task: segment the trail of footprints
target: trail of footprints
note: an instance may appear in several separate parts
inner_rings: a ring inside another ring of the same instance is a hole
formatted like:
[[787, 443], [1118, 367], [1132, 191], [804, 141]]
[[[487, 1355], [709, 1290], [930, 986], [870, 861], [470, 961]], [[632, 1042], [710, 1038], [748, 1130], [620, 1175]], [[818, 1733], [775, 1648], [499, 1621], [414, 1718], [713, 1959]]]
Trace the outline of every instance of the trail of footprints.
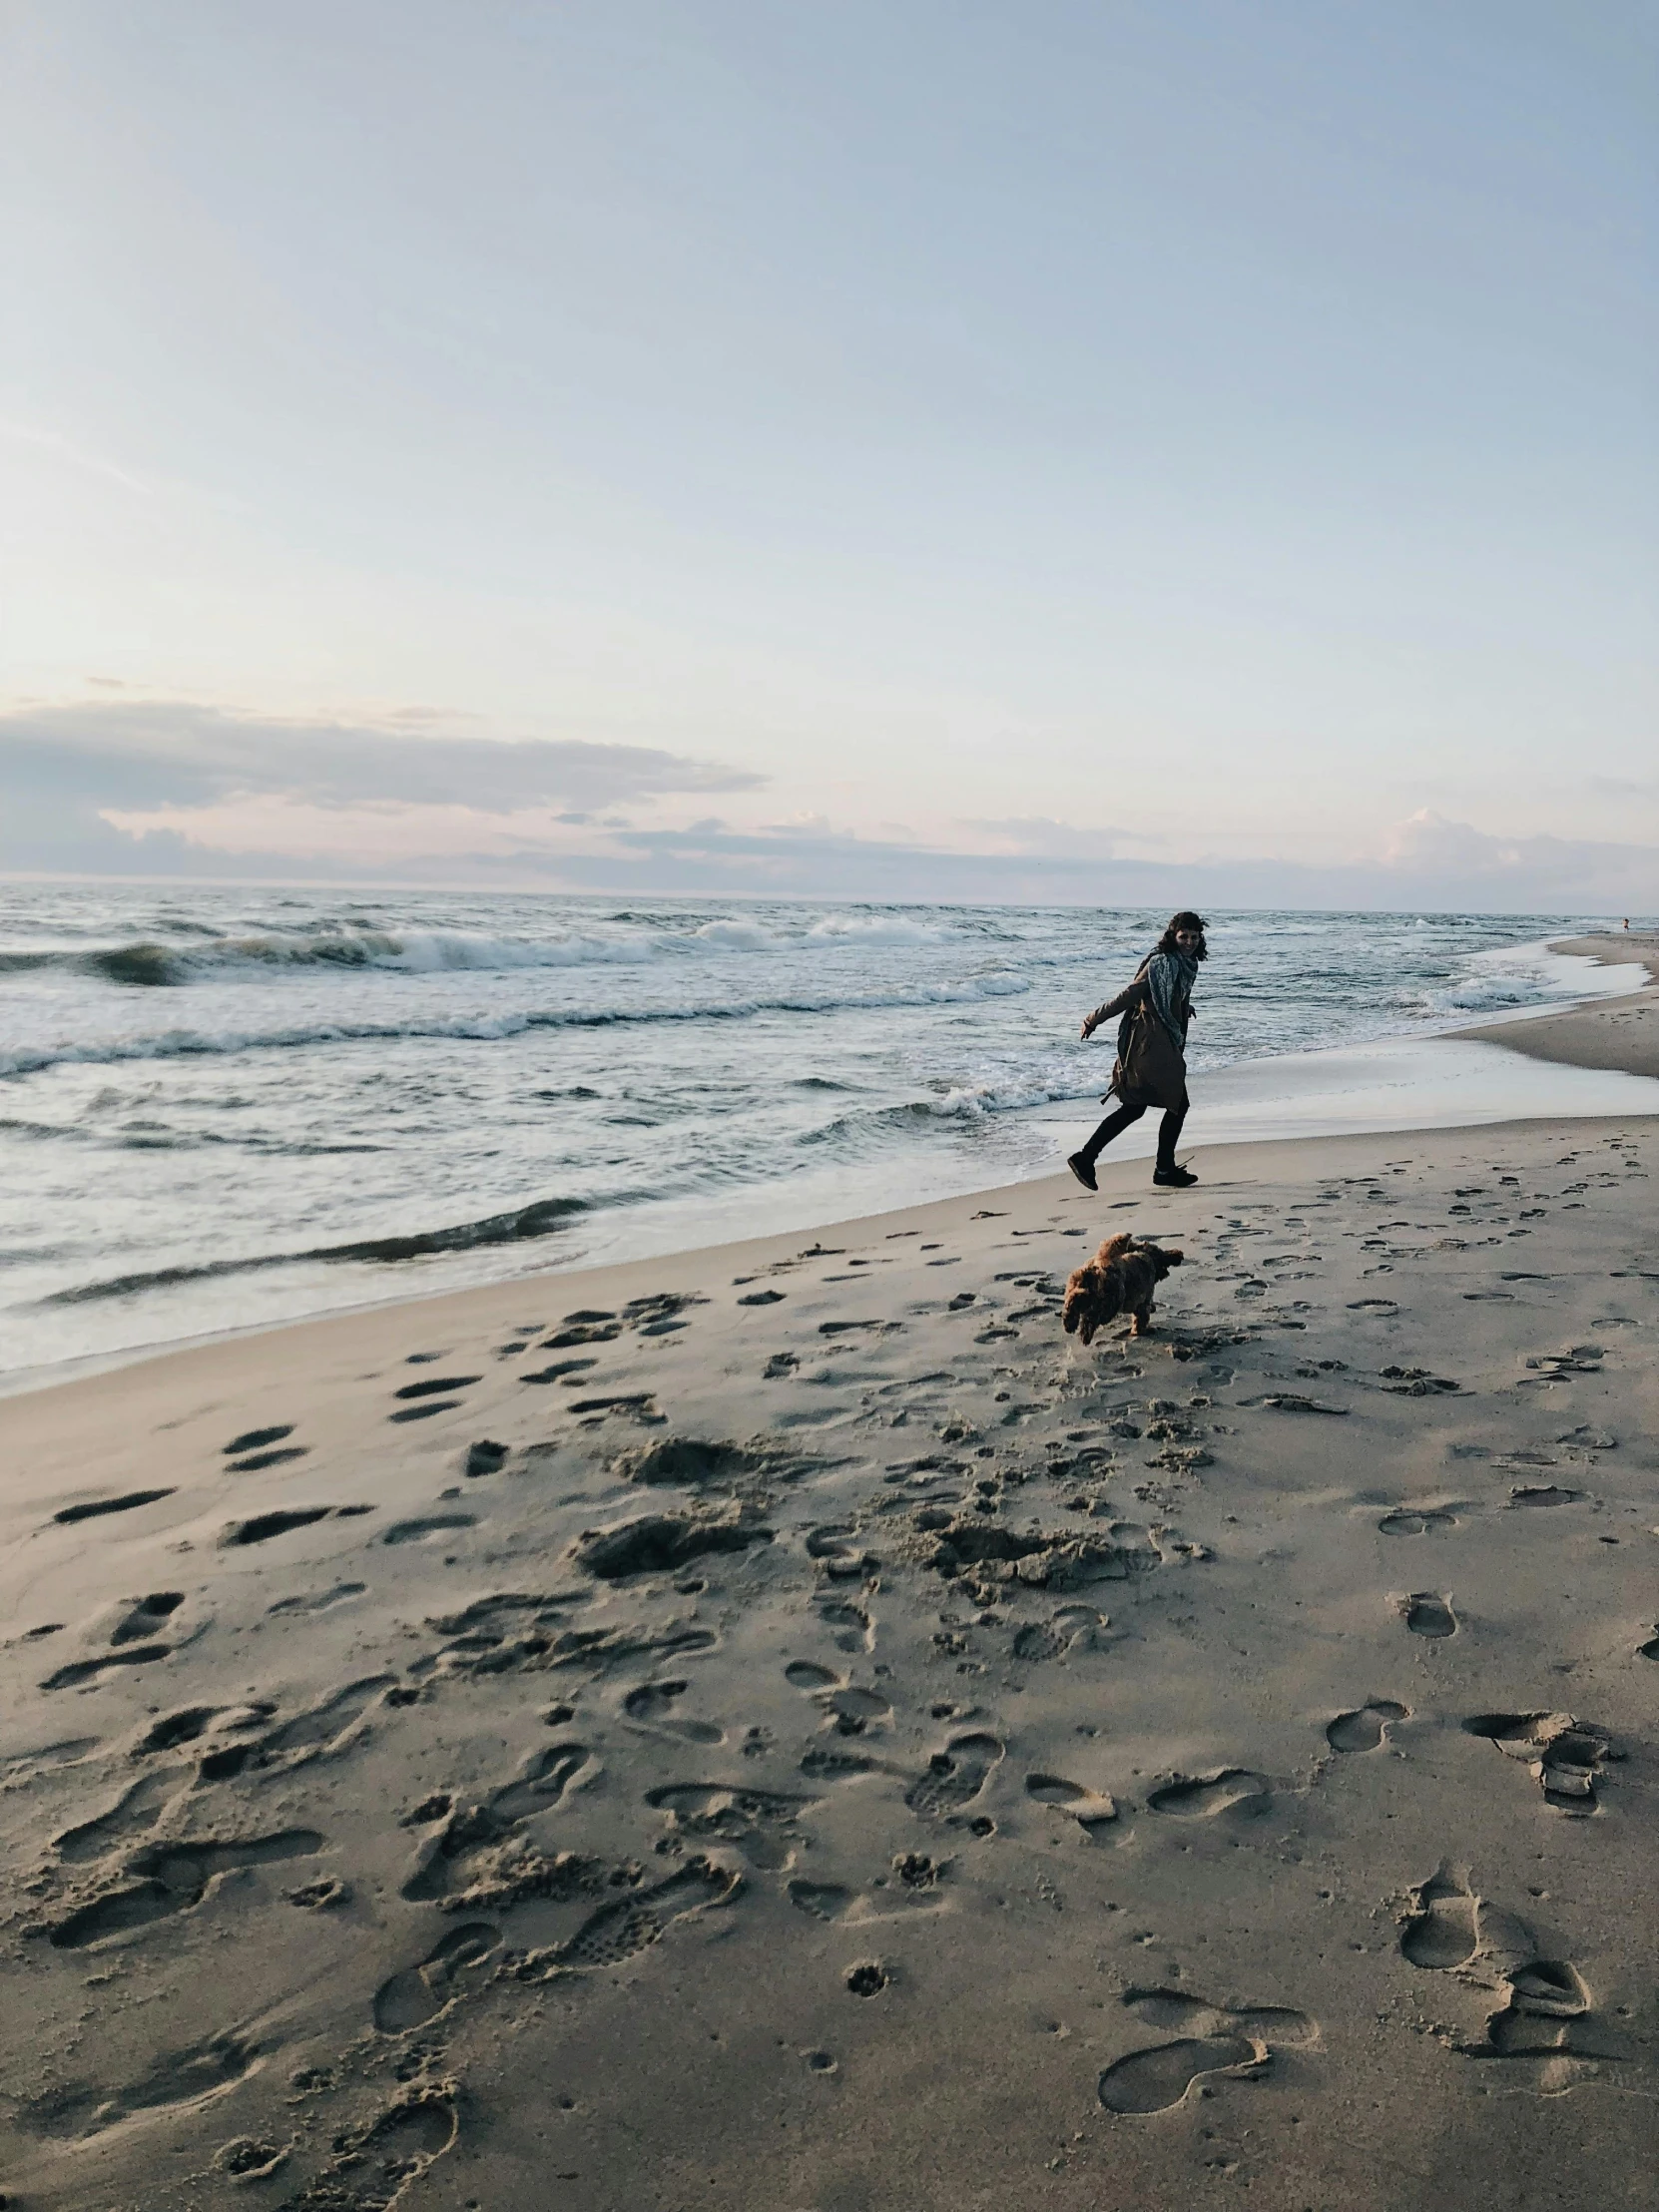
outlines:
[[[762, 1790], [719, 1779], [659, 1784], [643, 1800], [674, 1863], [662, 1876], [544, 1856], [525, 1831], [602, 1771], [596, 1753], [572, 1740], [543, 1747], [476, 1804], [439, 1791], [404, 1818], [421, 1837], [401, 1895], [456, 1918], [373, 1993], [369, 2015], [381, 2037], [411, 2038], [487, 1977], [535, 1978], [616, 1967], [652, 1947], [681, 1920], [734, 1901], [748, 1880], [778, 1878], [786, 1901], [809, 1921], [853, 1927], [939, 1908], [956, 1867], [948, 1848], [900, 1853], [863, 1889], [794, 1874], [803, 1821], [826, 1791], [872, 1774], [892, 1776], [921, 1831], [980, 1843], [997, 1831], [983, 1805], [1007, 1759], [1007, 1741], [972, 1715], [916, 1771], [866, 1743], [892, 1720], [889, 1696], [816, 1660], [792, 1660], [785, 1673], [826, 1731], [799, 1759], [804, 1790]], [[124, 1937], [202, 1903], [218, 1876], [317, 1861], [327, 1844], [313, 1828], [173, 1836], [206, 1784], [282, 1770], [348, 1746], [365, 1711], [422, 1694], [388, 1675], [371, 1675], [285, 1721], [269, 1705], [185, 1707], [154, 1717], [130, 1755], [156, 1764], [102, 1811], [59, 1835], [57, 1862], [93, 1879], [47, 1929], [52, 1947], [73, 1951]], [[1530, 2060], [1545, 2087], [1589, 2054], [1590, 1993], [1570, 1962], [1539, 1957], [1522, 1924], [1475, 1899], [1463, 1878], [1442, 1867], [1413, 1893], [1399, 1936], [1401, 1957], [1414, 1969], [1474, 1978], [1495, 2000], [1481, 2032], [1460, 2045], [1470, 2056]], [[1249, 2075], [1319, 2039], [1314, 2022], [1286, 2006], [1230, 2006], [1169, 1988], [1128, 1988], [1121, 2002], [1154, 2041], [1107, 2064], [1097, 2080], [1101, 2107], [1124, 2118], [1167, 2112], [1210, 2078]], [[592, 1681], [629, 1657], [693, 1655], [716, 1640], [706, 1628], [576, 1630], [581, 1590], [481, 1600], [441, 1626], [449, 1640], [423, 1664], [439, 1677], [577, 1662]], [[1604, 1732], [1558, 1712], [1470, 1715], [1462, 1728], [1529, 1772], [1548, 1806], [1575, 1817], [1594, 1812], [1614, 1750]], [[642, 1515], [578, 1548], [573, 1564], [595, 1586], [676, 1573], [774, 1539], [761, 1524], [697, 1511]], [[806, 1545], [823, 1579], [814, 1617], [845, 1660], [867, 1655], [876, 1642], [857, 1523], [826, 1523]], [[809, 1472], [812, 1458], [672, 1436], [625, 1457], [629, 1481], [696, 1488]], [[1154, 1780], [1143, 1799], [1157, 1822], [1252, 1821], [1272, 1806], [1274, 1781], [1250, 1768], [1227, 1766]], [[664, 1671], [621, 1691], [616, 1718], [641, 1740], [718, 1751], [742, 1736], [698, 1712], [693, 1676]], [[417, 2091], [359, 2129], [352, 2154], [382, 2153], [385, 2173], [421, 2171], [455, 2139], [453, 2093]], [[95, 1655], [56, 1670], [47, 1687], [87, 1687], [109, 1670], [167, 1657], [179, 1592], [132, 1600]], [[170, 2056], [104, 2108], [152, 2110], [239, 2077], [249, 2061], [233, 2037]], [[570, 1315], [535, 1351], [562, 1352], [683, 1330], [682, 1307], [707, 1302], [671, 1296]], [[1107, 1792], [1040, 1768], [1013, 1778], [1015, 1800], [1093, 1842], [1112, 1835], [1120, 1809]], [[1010, 1628], [1009, 1657], [1039, 1666], [1091, 1648], [1107, 1617], [1084, 1604], [1061, 1604]], [[594, 1424], [611, 1415], [657, 1421], [652, 1392], [593, 1395], [591, 1351], [520, 1378], [589, 1393], [570, 1408]], [[1377, 1753], [1412, 1714], [1399, 1700], [1377, 1696], [1326, 1724], [1329, 1750], [1345, 1757]], [[458, 1409], [481, 1376], [448, 1372], [395, 1386], [387, 1419], [401, 1425]], [[227, 1472], [250, 1475], [305, 1457], [290, 1423], [243, 1431], [222, 1447]], [[507, 1918], [520, 1902], [550, 1898], [590, 1907], [561, 1940], [531, 1951], [513, 1947]], [[361, 1507], [323, 1505], [253, 1514], [229, 1525], [222, 1542], [245, 1546]], [[1376, 1525], [1390, 1538], [1430, 1538], [1458, 1525], [1462, 1504], [1440, 1500], [1390, 1508]], [[1449, 1595], [1417, 1590], [1393, 1601], [1408, 1631], [1433, 1643], [1459, 1630]], [[162, 1488], [69, 1505], [54, 1517], [62, 1525], [140, 1510], [173, 1494]], [[414, 1515], [379, 1532], [392, 1545], [475, 1525], [473, 1514]], [[1564, 1483], [1529, 1478], [1510, 1487], [1512, 1508], [1570, 1506], [1585, 1493]], [[273, 1613], [323, 1611], [364, 1594], [360, 1580], [278, 1600]], [[241, 2138], [221, 2153], [228, 2173], [259, 2175], [284, 2154]], [[324, 1908], [348, 1894], [338, 1878], [315, 1874], [285, 1892], [292, 1905]], [[881, 1960], [860, 1960], [842, 1973], [852, 1996], [878, 1997], [889, 1979]], [[508, 1463], [509, 1447], [486, 1438], [466, 1447], [465, 1474], [487, 1477]], [[1593, 1371], [1600, 1353], [1583, 1346], [1531, 1365], [1539, 1377]], [[1569, 1457], [1614, 1447], [1607, 1432], [1582, 1424], [1559, 1438]], [[1418, 1395], [1456, 1388], [1442, 1379], [1399, 1369], [1382, 1385]], [[1346, 1410], [1284, 1390], [1261, 1400], [1274, 1413]], [[34, 1756], [84, 1758], [97, 1740], [71, 1738]], [[45, 2125], [73, 2131], [85, 2116], [72, 2097]], [[1511, 1454], [1516, 1473], [1553, 1464], [1547, 1454]], [[1049, 1312], [1040, 1305], [992, 1326], [992, 1336]], [[529, 1326], [497, 1356], [515, 1360], [531, 1350]], [[1172, 1405], [1156, 1418], [1177, 1442], [1186, 1433]], [[788, 1294], [769, 1287], [742, 1302], [777, 1307]], [[912, 1481], [949, 1483], [920, 1460]], [[796, 1355], [779, 1354], [773, 1372], [797, 1373]], [[1641, 1653], [1659, 1660], [1659, 1628]]]

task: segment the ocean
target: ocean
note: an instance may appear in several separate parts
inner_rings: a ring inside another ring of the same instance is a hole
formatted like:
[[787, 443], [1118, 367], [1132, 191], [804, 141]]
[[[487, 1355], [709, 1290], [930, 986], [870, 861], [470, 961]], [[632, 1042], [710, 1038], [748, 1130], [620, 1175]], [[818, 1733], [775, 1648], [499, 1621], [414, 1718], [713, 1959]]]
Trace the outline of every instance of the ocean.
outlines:
[[[687, 900], [633, 902], [561, 896], [0, 882], [0, 1373], [27, 1371], [359, 1304], [824, 1221], [1035, 1175], [1057, 1164], [1054, 1115], [1087, 1119], [1111, 1069], [1111, 1027], [1087, 1047], [1076, 1036], [1082, 1014], [1124, 984], [1164, 918], [1133, 910]], [[1205, 1072], [1436, 1029], [1620, 986], [1624, 975], [1546, 953], [1542, 939], [1586, 925], [1575, 916], [1217, 913], [1190, 1051], [1195, 1107], [1187, 1139], [1202, 1143]]]

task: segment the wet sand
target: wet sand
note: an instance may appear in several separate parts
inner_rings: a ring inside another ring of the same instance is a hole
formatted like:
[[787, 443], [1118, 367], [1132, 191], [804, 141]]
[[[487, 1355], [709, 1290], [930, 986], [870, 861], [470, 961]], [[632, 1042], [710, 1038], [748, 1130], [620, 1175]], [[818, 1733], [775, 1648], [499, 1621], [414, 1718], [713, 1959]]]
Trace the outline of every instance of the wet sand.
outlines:
[[1552, 944], [1555, 951], [1592, 957], [1611, 964], [1643, 964], [1651, 985], [1635, 993], [1501, 1025], [1472, 1027], [1452, 1034], [1494, 1040], [1533, 1058], [1574, 1066], [1659, 1077], [1659, 935], [1634, 931], [1612, 935], [1561, 939]]
[[[1196, 1190], [1151, 1191], [1141, 1160], [1104, 1165], [1098, 1197], [1058, 1178], [795, 1236], [480, 1291], [201, 1347], [0, 1403], [7, 1551], [0, 1838], [6, 1875], [0, 2188], [24, 2207], [444, 2207], [884, 2212], [886, 2207], [1424, 2211], [1650, 2204], [1659, 2056], [1659, 1361], [1652, 1118], [1628, 1117], [1200, 1149]], [[1120, 1227], [1184, 1247], [1148, 1339], [1067, 1340], [1057, 1318], [1065, 1273]], [[1525, 1027], [1651, 1014], [1652, 993]]]

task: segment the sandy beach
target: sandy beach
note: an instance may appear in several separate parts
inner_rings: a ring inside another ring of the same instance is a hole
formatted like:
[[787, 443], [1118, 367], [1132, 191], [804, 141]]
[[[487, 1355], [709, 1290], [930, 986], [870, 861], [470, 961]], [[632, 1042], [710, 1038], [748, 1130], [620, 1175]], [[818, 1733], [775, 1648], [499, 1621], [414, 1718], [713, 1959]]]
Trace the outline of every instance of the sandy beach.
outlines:
[[[1144, 1160], [1103, 1158], [1098, 1196], [1060, 1176], [790, 1236], [510, 1284], [203, 1345], [0, 1402], [6, 1588], [0, 1818], [6, 1876], [0, 2185], [6, 2206], [96, 2212], [202, 2207], [876, 2212], [899, 2207], [1414, 2212], [1650, 2205], [1658, 2083], [1659, 1281], [1652, 1118], [1631, 1116], [1206, 1147], [1199, 1100], [1192, 1191], [1150, 1190]], [[1183, 1249], [1146, 1340], [1113, 1327], [1085, 1351], [1059, 1325], [1066, 1273], [1122, 1227]], [[1659, 1073], [1659, 988], [1482, 1034], [1572, 1064]], [[1630, 959], [1625, 938], [1564, 945]]]

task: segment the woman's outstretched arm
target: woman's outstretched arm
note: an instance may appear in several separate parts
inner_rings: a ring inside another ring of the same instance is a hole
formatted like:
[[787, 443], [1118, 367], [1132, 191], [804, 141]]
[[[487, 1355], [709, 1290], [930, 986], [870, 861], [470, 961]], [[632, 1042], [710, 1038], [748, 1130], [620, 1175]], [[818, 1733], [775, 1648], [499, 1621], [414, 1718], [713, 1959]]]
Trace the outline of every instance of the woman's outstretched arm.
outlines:
[[1102, 1023], [1127, 1011], [1130, 1007], [1146, 1003], [1149, 996], [1149, 987], [1144, 977], [1138, 977], [1126, 989], [1085, 1017], [1080, 1033], [1082, 1040], [1087, 1040]]

